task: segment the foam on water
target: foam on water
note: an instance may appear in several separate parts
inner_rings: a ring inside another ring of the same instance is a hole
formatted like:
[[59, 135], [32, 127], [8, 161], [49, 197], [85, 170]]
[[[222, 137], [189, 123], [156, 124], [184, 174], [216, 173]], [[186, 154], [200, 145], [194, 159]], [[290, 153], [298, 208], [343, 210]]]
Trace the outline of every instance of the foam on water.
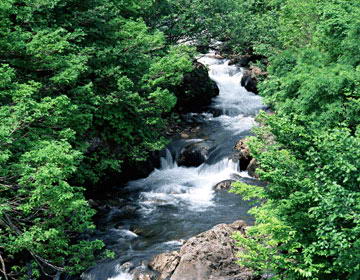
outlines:
[[[178, 240], [187, 238], [206, 230], [218, 223], [231, 222], [237, 219], [251, 221], [251, 217], [247, 212], [250, 206], [234, 195], [226, 192], [216, 192], [212, 189], [217, 183], [234, 178], [242, 180], [249, 177], [248, 173], [239, 171], [239, 163], [230, 158], [234, 152], [233, 147], [240, 138], [250, 134], [250, 129], [256, 125], [254, 118], [258, 111], [265, 108], [261, 101], [261, 97], [249, 92], [241, 86], [241, 79], [243, 75], [243, 70], [233, 65], [229, 65], [228, 60], [220, 59], [214, 52], [199, 58], [199, 62], [208, 66], [210, 78], [217, 83], [220, 91], [219, 96], [213, 99], [210, 111], [215, 113], [189, 114], [186, 117], [189, 123], [194, 123], [200, 127], [203, 139], [174, 140], [160, 160], [161, 167], [155, 170], [146, 178], [129, 182], [125, 189], [129, 191], [131, 206], [136, 205], [136, 215], [129, 218], [122, 224], [117, 218], [122, 212], [115, 207], [110, 207], [108, 215], [104, 220], [110, 225], [101, 233], [104, 240], [110, 240], [107, 244], [116, 249], [120, 256], [118, 260], [102, 263], [83, 275], [83, 280], [131, 280], [132, 276], [118, 264], [130, 261], [140, 263], [144, 260], [165, 251], [178, 249], [182, 242]], [[208, 141], [215, 145], [211, 148], [205, 162], [198, 167], [188, 167], [178, 166], [176, 159], [181, 151], [185, 146], [200, 141]], [[140, 229], [139, 235], [134, 233], [131, 226]]]
[[120, 273], [116, 276], [115, 277], [107, 278], [107, 280], [132, 280], [133, 278], [131, 274], [123, 272]]
[[147, 214], [152, 212], [148, 210], [157, 210], [150, 206], [167, 205], [185, 205], [199, 211], [204, 210], [208, 207], [213, 205], [213, 199], [214, 195], [213, 186], [222, 181], [228, 179], [235, 174], [241, 176], [245, 174], [239, 172], [239, 164], [230, 159], [224, 159], [216, 164], [210, 165], [205, 163], [198, 167], [180, 167], [175, 164], [169, 164], [174, 160], [170, 152], [166, 152], [166, 157], [161, 161], [168, 163], [161, 168], [152, 172], [147, 178], [131, 182], [127, 185], [129, 189], [133, 188], [137, 189], [142, 188], [144, 189], [141, 195], [141, 204]]
[[259, 110], [267, 108], [261, 103], [261, 97], [253, 93], [249, 92], [243, 87], [241, 85], [241, 80], [243, 76], [243, 70], [234, 65], [229, 65], [229, 60], [218, 60], [216, 64], [213, 57], [205, 56], [198, 61], [209, 67], [209, 75], [212, 80], [216, 82], [220, 91], [220, 95], [213, 100], [213, 107], [222, 111], [223, 114], [234, 116], [241, 114], [246, 115], [255, 115]]
[[[213, 186], [219, 182], [228, 179], [235, 174], [239, 176], [247, 176], [246, 173], [239, 173], [239, 163], [227, 158], [224, 158], [211, 165], [205, 163], [199, 167], [179, 167], [170, 151], [166, 149], [166, 155], [161, 160], [161, 168], [154, 171], [147, 178], [131, 182], [126, 186], [130, 189], [141, 189], [142, 192], [140, 197], [144, 212], [149, 213], [156, 209], [156, 205], [169, 206], [184, 205], [198, 211], [202, 211], [214, 204], [213, 200], [214, 196]], [[249, 92], [241, 86], [241, 79], [243, 74], [243, 70], [234, 65], [230, 66], [228, 61], [223, 59], [219, 59], [214, 52], [200, 58], [199, 62], [209, 66], [209, 77], [216, 82], [220, 91], [220, 95], [213, 100], [213, 107], [222, 109], [223, 114], [214, 118], [211, 114], [201, 114], [207, 122], [217, 122], [222, 131], [225, 131], [223, 138], [226, 138], [229, 133], [236, 134], [243, 131], [248, 131], [256, 125], [253, 115], [265, 107], [261, 102], [261, 97]], [[191, 139], [194, 143], [203, 139]], [[190, 113], [189, 118], [193, 117]]]

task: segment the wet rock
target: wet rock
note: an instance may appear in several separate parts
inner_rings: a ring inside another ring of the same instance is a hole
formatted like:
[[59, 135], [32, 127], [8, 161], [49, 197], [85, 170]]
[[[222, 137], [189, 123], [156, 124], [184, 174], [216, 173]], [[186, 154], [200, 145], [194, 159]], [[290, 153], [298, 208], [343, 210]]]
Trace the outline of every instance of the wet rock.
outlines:
[[[128, 159], [122, 164], [122, 172], [119, 173], [118, 171], [111, 173], [107, 175], [107, 179], [104, 184], [111, 184], [112, 186], [116, 186], [123, 185], [130, 181], [138, 179], [147, 177], [153, 170], [160, 167], [160, 159], [162, 155], [162, 151], [154, 151], [150, 153], [145, 161], [135, 161]], [[108, 181], [112, 181], [112, 183], [108, 183]], [[100, 187], [99, 190], [103, 190]]]
[[258, 93], [257, 84], [257, 80], [255, 76], [253, 76], [251, 71], [249, 70], [245, 70], [242, 77], [241, 82], [241, 84], [246, 90], [257, 94]]
[[132, 274], [132, 279], [135, 280], [155, 280], [159, 279], [158, 277], [158, 273], [154, 272], [156, 271], [151, 271], [147, 266], [143, 265], [136, 268], [131, 272]]
[[253, 158], [250, 162], [246, 169], [249, 175], [250, 176], [255, 178], [259, 178], [258, 174], [256, 174], [256, 170], [258, 166], [257, 163], [256, 159]]
[[162, 280], [167, 278], [171, 276], [177, 267], [180, 261], [180, 256], [178, 252], [177, 251], [173, 251], [173, 252], [164, 253], [157, 256], [149, 263], [149, 267], [156, 271], [160, 272], [160, 275], [159, 280]]
[[142, 228], [135, 226], [130, 226], [130, 230], [135, 233], [135, 234], [140, 236], [145, 234], [146, 232], [146, 230]]
[[116, 213], [116, 218], [121, 219], [133, 218], [136, 214], [137, 210], [138, 210], [139, 206], [133, 205], [125, 205], [118, 210], [120, 211]]
[[238, 56], [231, 59], [230, 58], [229, 65], [235, 65], [235, 64], [241, 67], [248, 67], [250, 62], [252, 61], [252, 56], [250, 55], [241, 55], [243, 56]]
[[127, 273], [129, 272], [135, 267], [133, 263], [129, 262], [127, 262], [123, 264], [119, 267], [121, 268], [120, 270], [125, 272]]
[[[236, 230], [244, 234], [246, 225], [244, 221], [237, 221], [232, 224], [221, 224], [216, 226], [210, 230], [189, 239], [181, 248], [179, 252], [173, 252], [160, 255], [154, 258], [152, 262], [152, 268], [158, 271], [161, 275], [169, 277], [170, 280], [207, 280], [211, 279], [215, 280], [248, 280], [255, 279], [252, 273], [249, 269], [242, 267], [235, 263], [236, 259], [236, 254], [239, 249], [235, 244], [235, 242], [231, 237]], [[158, 278], [162, 280], [167, 278]]]
[[229, 62], [229, 65], [237, 65], [240, 67], [249, 67], [249, 65], [251, 62], [255, 62], [260, 60], [264, 58], [263, 56], [257, 55], [251, 55], [247, 54], [247, 55], [236, 56], [231, 58]]
[[243, 139], [239, 141], [238, 141], [234, 147], [234, 148], [237, 152], [233, 157], [234, 160], [238, 160], [239, 162], [241, 172], [242, 171], [248, 170], [247, 169], [252, 159], [249, 148], [247, 144], [248, 139]]
[[190, 136], [189, 135], [185, 133], [181, 133], [180, 137], [181, 135], [181, 138], [186, 139], [188, 139]]
[[214, 186], [213, 185], [213, 190], [218, 191], [225, 190], [229, 190], [231, 187], [232, 183], [237, 182], [234, 180], [226, 180], [219, 182], [219, 183]]
[[202, 142], [192, 143], [184, 147], [180, 153], [180, 155], [178, 159], [177, 160], [178, 165], [180, 166], [193, 167], [197, 167], [204, 163], [208, 157], [209, 153], [213, 147], [213, 142], [211, 141], [200, 141]]
[[241, 85], [246, 88], [246, 90], [257, 94], [258, 92], [257, 85], [260, 78], [261, 80], [263, 76], [264, 77], [268, 74], [267, 72], [263, 72], [259, 67], [253, 66], [248, 70], [245, 70], [243, 74], [243, 76], [241, 80]]
[[212, 98], [217, 96], [219, 94], [219, 90], [215, 82], [210, 79], [208, 73], [208, 69], [202, 64], [198, 62], [194, 62], [194, 71], [184, 74], [183, 82], [178, 86], [172, 89], [178, 99], [176, 107], [177, 111], [184, 113], [185, 112], [201, 112], [203, 109], [203, 107], [210, 105]]

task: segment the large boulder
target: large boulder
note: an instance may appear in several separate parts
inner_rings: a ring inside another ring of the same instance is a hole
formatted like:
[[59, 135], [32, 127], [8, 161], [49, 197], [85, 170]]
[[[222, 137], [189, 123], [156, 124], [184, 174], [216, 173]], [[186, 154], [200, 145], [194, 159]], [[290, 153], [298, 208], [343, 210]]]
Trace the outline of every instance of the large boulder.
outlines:
[[239, 266], [236, 262], [236, 255], [239, 249], [235, 244], [232, 235], [236, 230], [244, 234], [246, 226], [245, 222], [241, 221], [237, 221], [232, 224], [221, 224], [216, 226], [210, 230], [191, 238], [181, 247], [180, 251], [162, 254], [154, 258], [150, 263], [151, 268], [158, 271], [161, 276], [159, 279], [182, 280], [249, 280], [255, 279], [250, 269]]
[[192, 143], [184, 147], [181, 151], [179, 156], [177, 160], [178, 165], [180, 166], [193, 167], [197, 167], [204, 163], [208, 157], [210, 151], [212, 150], [213, 146], [213, 142], [211, 141], [202, 141], [200, 142]]
[[255, 76], [253, 76], [251, 71], [249, 70], [245, 70], [242, 77], [241, 82], [241, 86], [245, 87], [246, 90], [257, 94], [258, 93], [257, 84], [257, 80]]
[[173, 89], [173, 91], [177, 97], [177, 103], [176, 107], [177, 111], [182, 113], [191, 112], [198, 112], [202, 111], [202, 108], [211, 104], [211, 100], [219, 94], [219, 90], [215, 82], [210, 79], [208, 73], [208, 69], [202, 64], [198, 62], [194, 62], [194, 70], [191, 72], [185, 74], [182, 83], [178, 86]]
[[251, 66], [249, 69], [244, 71], [243, 76], [241, 80], [241, 85], [246, 88], [245, 89], [249, 91], [257, 94], [258, 92], [258, 90], [257, 85], [259, 80], [263, 79], [263, 77], [266, 77], [268, 73], [267, 72], [263, 72], [260, 68], [255, 66]]

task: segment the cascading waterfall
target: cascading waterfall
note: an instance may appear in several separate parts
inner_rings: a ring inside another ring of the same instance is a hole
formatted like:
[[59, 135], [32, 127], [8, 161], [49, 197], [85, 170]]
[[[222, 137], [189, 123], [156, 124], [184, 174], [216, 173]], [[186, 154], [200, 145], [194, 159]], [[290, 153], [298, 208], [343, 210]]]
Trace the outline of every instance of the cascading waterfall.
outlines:
[[[235, 66], [230, 66], [228, 60], [215, 58], [211, 52], [198, 60], [209, 67], [209, 77], [218, 84], [220, 92], [219, 96], [215, 98], [209, 110], [218, 113], [191, 114], [202, 118], [202, 123], [199, 134], [207, 136], [203, 138], [175, 140], [165, 151], [165, 155], [161, 160], [161, 167], [155, 170], [146, 178], [129, 182], [126, 187], [130, 194], [128, 200], [121, 206], [112, 208], [108, 215], [104, 229], [99, 231], [97, 238], [102, 238], [109, 248], [119, 253], [120, 257], [115, 260], [99, 264], [82, 276], [83, 280], [129, 280], [133, 277], [120, 265], [126, 262], [131, 262], [137, 265], [155, 255], [168, 250], [176, 250], [182, 244], [181, 240], [188, 238], [208, 229], [219, 223], [228, 223], [241, 219], [251, 223], [252, 218], [247, 212], [250, 207], [236, 195], [226, 192], [213, 192], [213, 186], [221, 181], [229, 179], [246, 179], [251, 180], [246, 172], [240, 172], [238, 163], [230, 158], [233, 153], [233, 147], [238, 140], [250, 134], [251, 128], [256, 124], [254, 118], [258, 111], [266, 108], [261, 101], [261, 97], [247, 91], [240, 84], [243, 70]], [[212, 149], [206, 161], [198, 167], [188, 167], [178, 166], [176, 159], [181, 148], [190, 143], [205, 141], [212, 142]], [[135, 209], [133, 214], [124, 218], [124, 210]]]

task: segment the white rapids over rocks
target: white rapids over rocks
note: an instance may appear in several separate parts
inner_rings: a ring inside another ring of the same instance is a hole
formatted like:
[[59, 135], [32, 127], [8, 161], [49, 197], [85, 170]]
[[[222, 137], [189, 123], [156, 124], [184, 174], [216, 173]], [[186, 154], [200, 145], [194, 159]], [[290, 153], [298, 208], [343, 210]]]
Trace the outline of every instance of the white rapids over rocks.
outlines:
[[[110, 240], [108, 247], [116, 251], [121, 257], [117, 260], [99, 264], [83, 275], [83, 279], [90, 280], [131, 280], [132, 276], [128, 273], [121, 270], [120, 264], [126, 262], [138, 262], [168, 250], [173, 250], [179, 248], [181, 241], [206, 230], [219, 223], [230, 223], [238, 219], [242, 219], [251, 223], [252, 218], [247, 212], [250, 206], [236, 195], [225, 192], [214, 192], [213, 186], [224, 180], [235, 178], [242, 178], [251, 180], [246, 172], [240, 172], [238, 163], [229, 158], [233, 151], [233, 147], [239, 139], [251, 134], [250, 129], [256, 125], [254, 117], [261, 109], [266, 109], [259, 96], [247, 91], [240, 84], [243, 70], [235, 66], [230, 66], [228, 60], [216, 58], [215, 53], [208, 53], [197, 60], [208, 67], [210, 78], [217, 83], [220, 93], [213, 101], [209, 109], [219, 113], [213, 115], [212, 113], [190, 114], [199, 116], [203, 119], [202, 126], [206, 139], [214, 142], [216, 147], [211, 153], [207, 161], [198, 167], [186, 167], [178, 166], [170, 148], [166, 151], [165, 155], [161, 160], [161, 167], [155, 170], [146, 178], [130, 182], [125, 186], [129, 193], [139, 193], [133, 200], [138, 210], [137, 217], [123, 221], [116, 221], [116, 213], [121, 210], [112, 210], [107, 231], [100, 236]], [[132, 227], [141, 227], [140, 233], [128, 230]], [[190, 143], [204, 139], [188, 139], [183, 141]]]
[[[165, 157], [161, 159], [161, 168], [154, 171], [147, 178], [135, 181], [129, 183], [128, 187], [137, 189], [143, 187], [144, 191], [141, 196], [141, 203], [145, 213], [150, 214], [156, 207], [152, 208], [153, 205], [176, 205], [180, 204], [185, 205], [196, 211], [206, 211], [206, 207], [211, 207], [214, 203], [214, 192], [211, 188], [219, 182], [231, 178], [235, 175], [242, 177], [248, 177], [247, 172], [240, 172], [238, 163], [228, 158], [221, 159], [219, 162], [212, 164], [205, 163], [198, 167], [179, 167], [168, 149]], [[217, 83], [220, 93], [213, 101], [212, 107], [220, 110], [223, 113], [217, 117], [213, 117], [211, 113], [204, 115], [208, 122], [219, 122], [222, 129], [234, 134], [243, 131], [247, 131], [256, 125], [255, 121], [253, 116], [260, 110], [265, 108], [261, 101], [261, 97], [249, 92], [240, 85], [243, 70], [235, 66], [230, 66], [228, 60], [220, 60], [216, 58], [211, 53], [200, 58], [199, 62], [209, 67], [209, 75], [211, 79]]]

